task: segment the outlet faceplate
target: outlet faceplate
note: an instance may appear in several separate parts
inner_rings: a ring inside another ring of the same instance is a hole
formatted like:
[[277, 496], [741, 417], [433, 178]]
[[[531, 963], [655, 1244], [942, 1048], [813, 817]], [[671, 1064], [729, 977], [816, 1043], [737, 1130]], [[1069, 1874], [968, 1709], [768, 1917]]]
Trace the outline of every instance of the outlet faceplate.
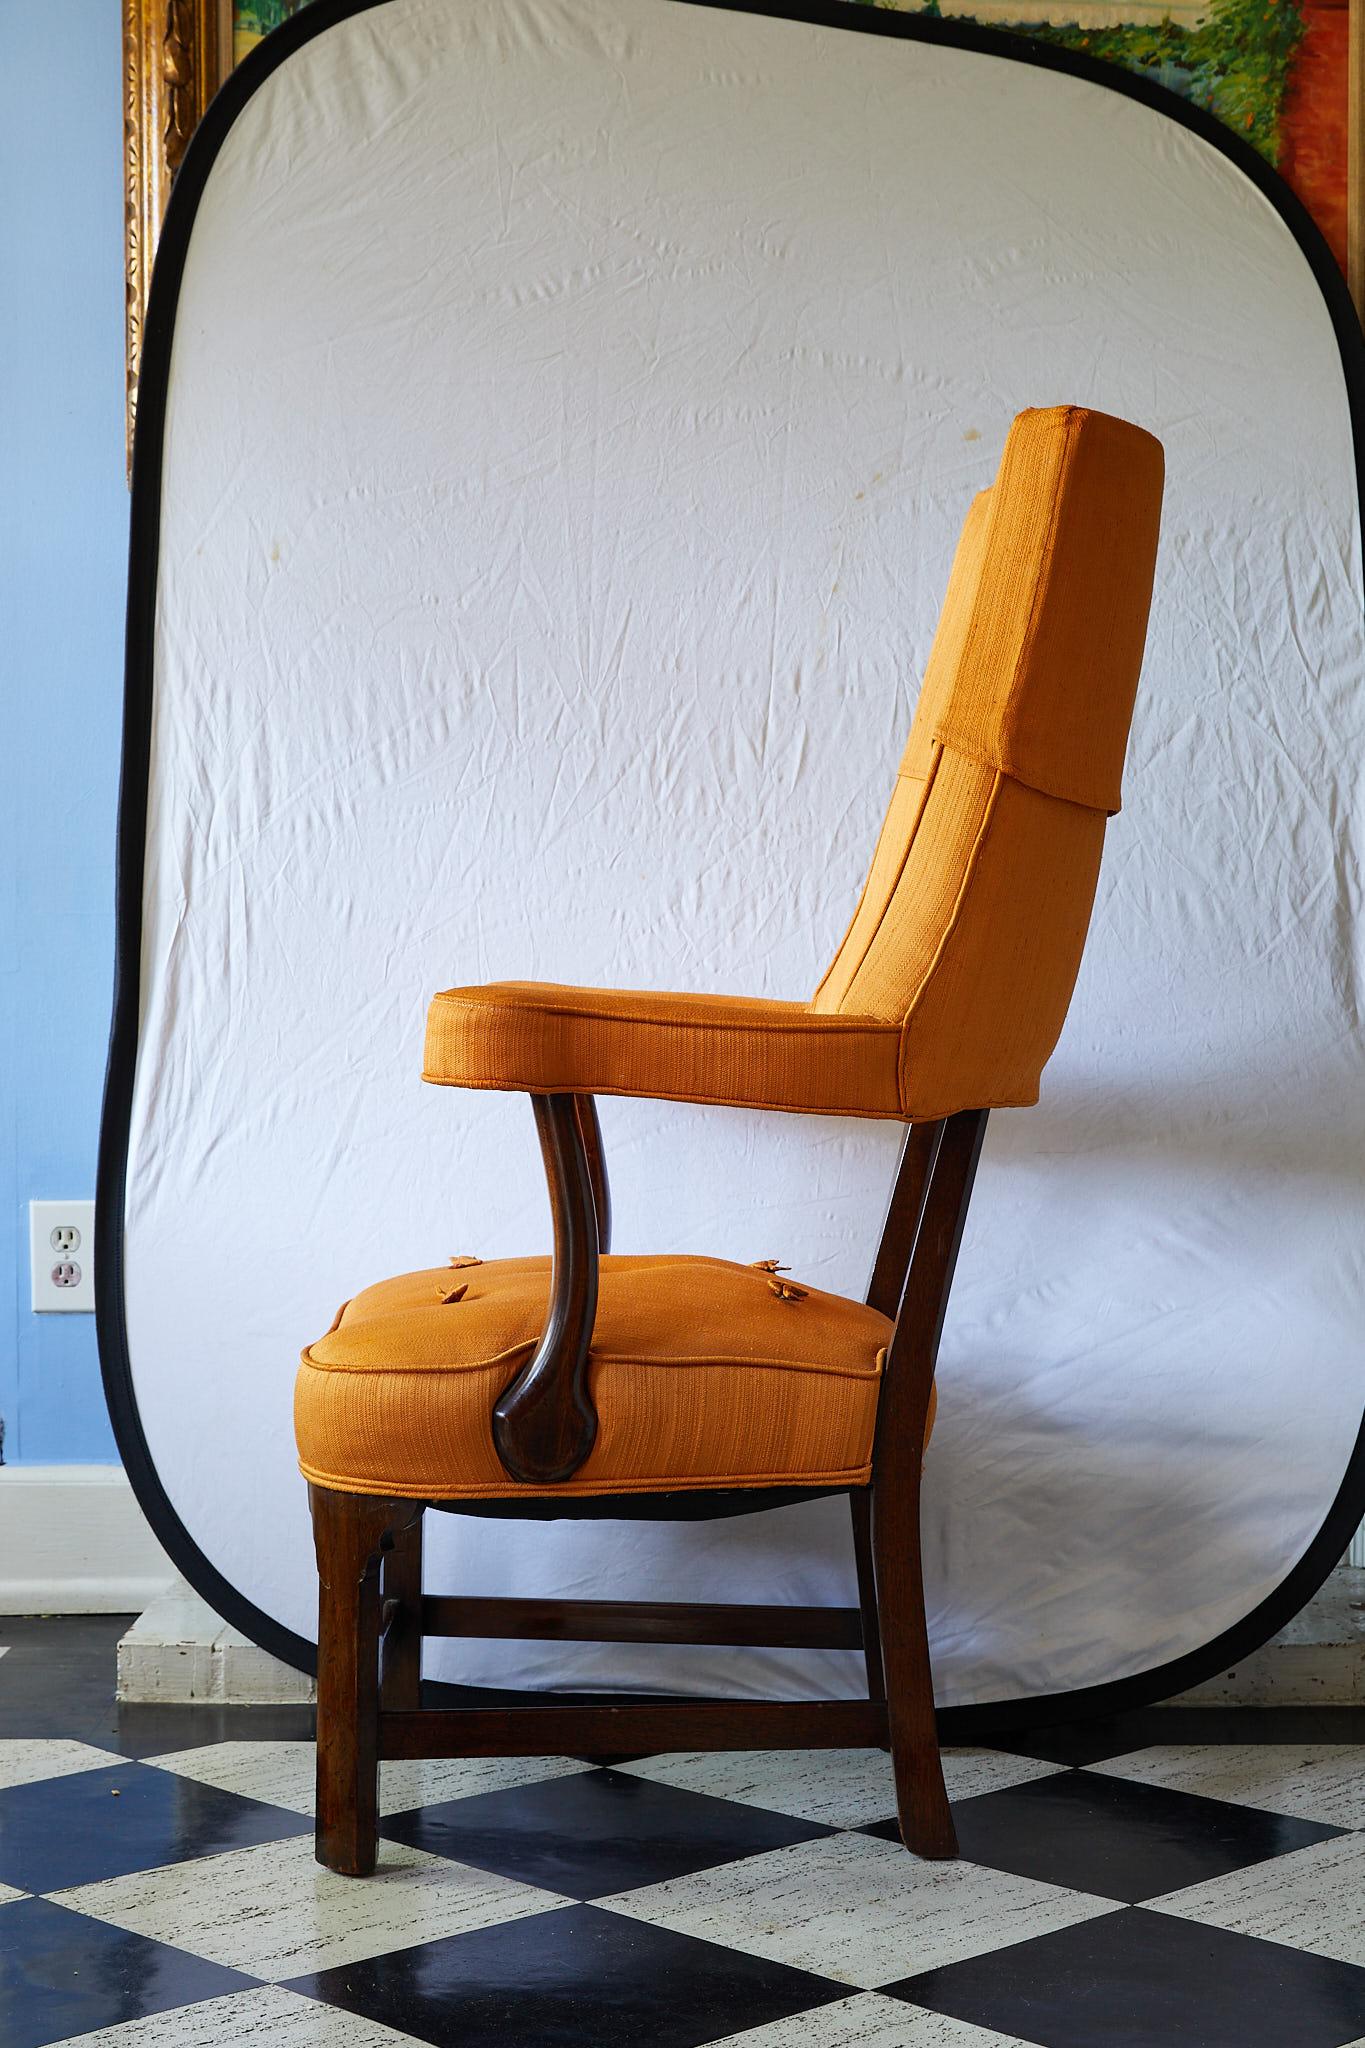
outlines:
[[37, 1200], [29, 1202], [32, 1306], [34, 1312], [93, 1312], [95, 1305], [93, 1274], [94, 1234], [94, 1200], [61, 1201]]

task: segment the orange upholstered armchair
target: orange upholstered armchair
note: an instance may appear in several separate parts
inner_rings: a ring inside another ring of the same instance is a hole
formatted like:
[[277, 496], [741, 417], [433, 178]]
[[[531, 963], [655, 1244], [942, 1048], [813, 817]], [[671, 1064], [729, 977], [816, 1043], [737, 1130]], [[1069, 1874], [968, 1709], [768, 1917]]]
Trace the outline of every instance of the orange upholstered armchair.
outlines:
[[[926, 1857], [956, 1852], [939, 1757], [920, 1568], [919, 1489], [938, 1342], [989, 1108], [1032, 1103], [1068, 1007], [1091, 912], [1107, 816], [1116, 809], [1150, 601], [1164, 467], [1159, 443], [1126, 422], [1070, 406], [1023, 413], [1012, 425], [995, 484], [970, 506], [904, 757], [864, 891], [829, 970], [809, 1003], [507, 983], [443, 991], [430, 1004], [424, 1074], [435, 1084], [525, 1091], [532, 1099], [552, 1202], [553, 1257], [454, 1263], [367, 1286], [304, 1353], [296, 1394], [297, 1445], [310, 1492], [320, 1570], [317, 1854], [330, 1868], [362, 1875], [375, 1865], [379, 1757], [890, 1744], [905, 1844]], [[593, 1098], [598, 1092], [895, 1120], [909, 1126], [865, 1302], [836, 1298], [772, 1270], [713, 1259], [610, 1256], [607, 1182]], [[834, 1491], [851, 1500], [861, 1605], [848, 1610], [423, 1597], [420, 1541], [424, 1512], [654, 1518], [740, 1513]], [[440, 1710], [419, 1705], [422, 1634], [863, 1647], [867, 1701], [666, 1703]]]

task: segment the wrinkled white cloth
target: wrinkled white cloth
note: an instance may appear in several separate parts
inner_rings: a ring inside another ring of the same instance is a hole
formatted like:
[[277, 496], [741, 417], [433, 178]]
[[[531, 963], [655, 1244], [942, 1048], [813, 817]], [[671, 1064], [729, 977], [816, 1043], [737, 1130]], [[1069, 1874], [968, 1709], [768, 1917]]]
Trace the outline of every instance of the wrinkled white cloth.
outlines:
[[[995, 1115], [943, 1349], [926, 1505], [934, 1645], [944, 1703], [1021, 1699], [1144, 1672], [1219, 1635], [1281, 1582], [1336, 1497], [1361, 1418], [1365, 1329], [1365, 1055], [1359, 1011], [1363, 603], [1355, 476], [1341, 367], [1318, 285], [1274, 207], [1215, 149], [1160, 114], [1089, 83], [976, 54], [651, 0], [397, 0], [318, 35], [271, 76], [239, 115], [201, 198], [177, 318], [165, 457], [140, 1041], [126, 1215], [128, 1332], [138, 1405], [157, 1467], [193, 1542], [265, 1614], [311, 1636], [316, 1590], [289, 1405], [298, 1352], [362, 1283], [423, 1264], [548, 1248], [548, 1212], [528, 1105], [419, 1083], [424, 1004], [436, 987], [502, 976], [805, 997], [840, 939], [873, 847], [967, 501], [990, 480], [1016, 409], [1073, 400], [1137, 419], [1165, 441], [1170, 475], [1148, 662], [1082, 980], [1038, 1109]], [[869, 1264], [899, 1134], [874, 1125], [605, 1100], [618, 1247], [781, 1257], [804, 1280], [858, 1292]], [[852, 1597], [846, 1511], [833, 1501], [721, 1525], [497, 1525], [433, 1516], [428, 1585], [450, 1590], [818, 1601]], [[435, 1643], [427, 1671], [486, 1683], [856, 1693], [860, 1660], [843, 1653]]]

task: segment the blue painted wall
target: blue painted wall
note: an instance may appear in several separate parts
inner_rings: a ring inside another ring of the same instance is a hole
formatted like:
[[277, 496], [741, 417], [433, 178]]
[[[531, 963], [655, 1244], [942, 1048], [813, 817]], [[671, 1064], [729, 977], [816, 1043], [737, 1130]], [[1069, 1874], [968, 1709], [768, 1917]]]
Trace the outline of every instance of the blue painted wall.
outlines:
[[124, 479], [120, 0], [0, 0], [0, 277], [3, 281], [5, 366], [0, 386], [0, 914], [0, 1404], [7, 1462], [102, 1462], [116, 1459], [100, 1386], [93, 1315], [33, 1315], [29, 1306], [27, 1203], [31, 1197], [93, 1196], [98, 1114], [111, 991], [113, 851], [118, 765], [127, 497]]

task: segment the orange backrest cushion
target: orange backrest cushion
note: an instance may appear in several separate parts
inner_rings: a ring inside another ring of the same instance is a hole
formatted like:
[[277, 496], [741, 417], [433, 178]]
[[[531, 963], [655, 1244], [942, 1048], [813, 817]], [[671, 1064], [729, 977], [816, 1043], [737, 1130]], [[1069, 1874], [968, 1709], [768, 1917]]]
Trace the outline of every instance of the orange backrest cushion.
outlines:
[[844, 940], [811, 1007], [902, 1023], [902, 1098], [907, 1115], [1036, 1099], [1038, 1076], [1060, 1032], [1080, 961], [1097, 879], [1106, 815], [1119, 809], [1122, 767], [1144, 645], [1156, 554], [1164, 465], [1161, 444], [1136, 426], [1084, 408], [1062, 407], [1021, 413], [1011, 428], [995, 483], [973, 501], [963, 531], [907, 747], [864, 892]]

